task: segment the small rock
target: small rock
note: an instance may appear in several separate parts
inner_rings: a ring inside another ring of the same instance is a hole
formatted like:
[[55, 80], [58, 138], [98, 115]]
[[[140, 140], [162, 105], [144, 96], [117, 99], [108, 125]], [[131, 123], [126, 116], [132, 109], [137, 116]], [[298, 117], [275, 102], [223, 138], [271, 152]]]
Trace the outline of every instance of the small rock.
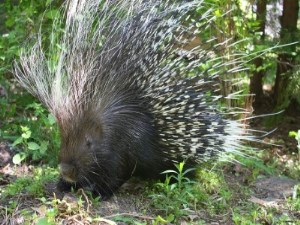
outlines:
[[0, 142], [0, 168], [5, 167], [10, 161], [11, 163], [12, 156], [12, 152], [8, 146], [8, 145], [2, 142]]

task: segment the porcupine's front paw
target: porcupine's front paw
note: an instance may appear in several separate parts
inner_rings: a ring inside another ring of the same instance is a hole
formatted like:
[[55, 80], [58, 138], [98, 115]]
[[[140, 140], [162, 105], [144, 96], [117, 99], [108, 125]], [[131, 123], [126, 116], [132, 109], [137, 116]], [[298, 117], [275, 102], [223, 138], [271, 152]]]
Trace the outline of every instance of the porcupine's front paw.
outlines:
[[111, 180], [105, 184], [104, 183], [100, 184], [99, 183], [92, 187], [90, 187], [91, 190], [93, 194], [97, 196], [101, 196], [101, 199], [106, 200], [113, 196], [119, 189], [126, 180], [122, 180], [121, 182], [121, 179], [117, 181], [115, 180]]
[[56, 186], [59, 191], [62, 192], [70, 192], [72, 188], [77, 189], [79, 188], [75, 185], [77, 184], [74, 184], [67, 182], [61, 178], [60, 178]]
[[109, 187], [106, 185], [101, 186], [95, 185], [87, 187], [82, 187], [82, 186], [75, 183], [72, 183], [74, 184], [65, 181], [64, 179], [60, 178], [56, 186], [59, 191], [62, 192], [66, 193], [71, 191], [72, 189], [76, 190], [80, 188], [84, 188], [86, 190], [91, 191], [91, 192], [95, 197], [100, 196], [102, 200], [106, 200], [110, 198], [113, 194], [115, 192], [118, 190], [119, 186], [111, 186]]

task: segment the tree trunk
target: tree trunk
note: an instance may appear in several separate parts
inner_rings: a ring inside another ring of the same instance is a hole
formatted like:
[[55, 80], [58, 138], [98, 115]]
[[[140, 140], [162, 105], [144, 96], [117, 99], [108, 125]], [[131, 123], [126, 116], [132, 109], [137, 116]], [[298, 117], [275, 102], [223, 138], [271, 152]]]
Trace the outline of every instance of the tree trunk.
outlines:
[[[285, 52], [278, 54], [278, 59], [276, 75], [274, 90], [275, 108], [276, 110], [281, 109], [288, 107], [289, 103], [290, 92], [288, 87], [290, 81], [289, 76], [289, 72], [291, 72], [294, 67], [295, 63], [295, 57], [289, 53], [295, 51], [296, 45], [290, 45], [292, 46], [286, 47]], [[281, 32], [280, 36], [282, 44], [287, 43], [291, 43], [296, 41], [297, 25], [299, 6], [298, 0], [283, 0], [283, 13], [281, 19]]]
[[[261, 105], [263, 94], [263, 84], [262, 79], [265, 74], [265, 70], [262, 69], [263, 64], [263, 60], [261, 57], [257, 57], [259, 58], [254, 59], [254, 64], [256, 69], [253, 74], [250, 81], [250, 93], [255, 95], [254, 99], [255, 99], [254, 103], [253, 104], [254, 112]], [[260, 0], [258, 1], [257, 2], [257, 10], [256, 15], [257, 13], [257, 19], [259, 23], [259, 27], [257, 31], [262, 33], [260, 40], [258, 40], [258, 42], [264, 40], [265, 34], [265, 28], [266, 12], [267, 0]]]

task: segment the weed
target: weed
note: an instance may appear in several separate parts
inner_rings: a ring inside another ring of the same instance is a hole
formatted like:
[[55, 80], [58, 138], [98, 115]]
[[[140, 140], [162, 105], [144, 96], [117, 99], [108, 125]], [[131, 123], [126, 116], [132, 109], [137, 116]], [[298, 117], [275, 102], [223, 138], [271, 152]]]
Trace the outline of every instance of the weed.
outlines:
[[299, 132], [291, 131], [289, 132], [289, 136], [294, 137], [295, 137], [295, 138], [297, 142], [298, 155], [298, 159], [300, 162], [300, 130], [297, 131]]
[[[176, 223], [176, 221], [183, 216], [187, 216], [191, 210], [190, 208], [193, 207], [193, 203], [195, 198], [195, 194], [194, 181], [190, 180], [186, 175], [195, 169], [191, 168], [184, 171], [184, 162], [175, 165], [177, 170], [168, 170], [162, 173], [166, 174], [166, 178], [164, 182], [160, 182], [156, 183], [155, 188], [155, 193], [151, 194], [150, 197], [152, 200], [152, 204], [161, 211], [164, 212], [164, 216], [166, 221], [173, 222], [169, 220], [173, 219]], [[162, 223], [162, 217], [157, 217], [157, 220]]]

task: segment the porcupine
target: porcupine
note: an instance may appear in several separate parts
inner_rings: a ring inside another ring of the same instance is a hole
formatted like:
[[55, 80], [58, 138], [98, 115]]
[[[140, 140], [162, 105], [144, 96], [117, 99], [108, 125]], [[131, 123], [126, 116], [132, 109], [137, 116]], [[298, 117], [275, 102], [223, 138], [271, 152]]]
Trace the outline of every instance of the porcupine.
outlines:
[[55, 22], [54, 27], [64, 27], [64, 33], [45, 49], [39, 33], [36, 44], [28, 51], [24, 51], [20, 57], [20, 61], [15, 70], [18, 81], [42, 102], [57, 119], [61, 135], [61, 146], [59, 158], [61, 176], [58, 186], [63, 190], [71, 186], [87, 187], [103, 196], [110, 196], [126, 181], [132, 176], [155, 177], [163, 171], [172, 167], [174, 163], [186, 160], [186, 165], [191, 167], [227, 152], [240, 152], [236, 149], [245, 138], [242, 126], [239, 122], [225, 118], [216, 101], [221, 95], [217, 92], [219, 75], [224, 72], [233, 73], [239, 70], [239, 65], [228, 71], [224, 71], [225, 62], [217, 61], [213, 50], [219, 46], [208, 47], [204, 44], [188, 50], [184, 48], [199, 31], [209, 28], [213, 15], [209, 12], [201, 15], [197, 22], [186, 22], [189, 12], [196, 8], [201, 8], [203, 3], [198, 1], [179, 3], [175, 1], [151, 0], [147, 1], [137, 0], [120, 1], [88, 0], [68, 0], [63, 18]]

